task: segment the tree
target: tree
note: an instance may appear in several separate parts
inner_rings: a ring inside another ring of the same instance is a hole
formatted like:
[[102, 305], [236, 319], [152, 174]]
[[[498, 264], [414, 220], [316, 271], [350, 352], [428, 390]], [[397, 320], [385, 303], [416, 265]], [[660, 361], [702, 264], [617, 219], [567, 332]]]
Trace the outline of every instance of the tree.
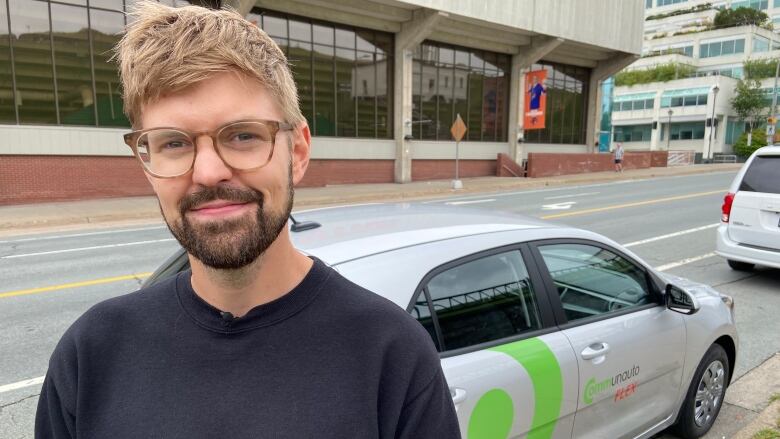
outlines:
[[765, 101], [765, 97], [761, 90], [761, 86], [759, 81], [754, 79], [745, 79], [739, 81], [735, 89], [735, 95], [731, 100], [732, 107], [742, 121], [743, 120], [749, 124], [750, 132], [764, 119], [768, 116], [768, 109]]
[[739, 157], [748, 157], [756, 150], [761, 147], [765, 146], [769, 143], [764, 130], [758, 130], [752, 133], [751, 145], [748, 145], [747, 138], [748, 133], [743, 133], [733, 145], [734, 151]]
[[718, 12], [714, 19], [714, 23], [715, 27], [720, 28], [749, 25], [762, 26], [766, 26], [769, 20], [768, 14], [755, 9], [744, 7], [740, 7], [735, 9], [723, 9]]

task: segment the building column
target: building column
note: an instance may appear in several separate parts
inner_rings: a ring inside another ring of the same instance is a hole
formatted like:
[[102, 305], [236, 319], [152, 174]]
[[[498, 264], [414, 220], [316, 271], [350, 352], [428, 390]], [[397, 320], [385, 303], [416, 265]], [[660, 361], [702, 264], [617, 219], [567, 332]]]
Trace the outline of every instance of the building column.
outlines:
[[632, 54], [620, 54], [606, 60], [599, 61], [597, 65], [591, 72], [588, 90], [587, 117], [586, 122], [586, 142], [587, 148], [590, 152], [594, 152], [594, 143], [596, 139], [596, 134], [600, 127], [601, 109], [601, 99], [602, 95], [601, 82], [621, 70], [635, 61], [640, 56]]
[[524, 137], [523, 128], [523, 111], [525, 107], [525, 74], [533, 64], [541, 59], [563, 43], [565, 39], [550, 37], [533, 37], [529, 45], [521, 47], [517, 54], [512, 56], [511, 65], [509, 106], [508, 138], [509, 154], [516, 163], [521, 164], [525, 153], [523, 144], [518, 141], [520, 135]]
[[401, 183], [411, 182], [412, 163], [410, 146], [408, 141], [412, 134], [412, 115], [413, 55], [412, 50], [434, 31], [437, 23], [441, 18], [449, 16], [446, 12], [419, 9], [414, 12], [413, 19], [402, 24], [401, 31], [395, 34], [394, 63], [394, 97], [393, 102], [394, 138], [396, 143], [394, 176], [395, 182]]

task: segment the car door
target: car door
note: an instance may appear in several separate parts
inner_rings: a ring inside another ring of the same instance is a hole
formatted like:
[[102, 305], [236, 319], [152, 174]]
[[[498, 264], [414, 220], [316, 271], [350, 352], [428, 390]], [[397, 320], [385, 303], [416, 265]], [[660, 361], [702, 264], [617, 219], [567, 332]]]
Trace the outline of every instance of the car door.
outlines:
[[780, 155], [756, 155], [751, 162], [743, 177], [732, 204], [728, 232], [731, 239], [742, 244], [772, 251], [780, 250]]
[[662, 303], [661, 294], [644, 267], [618, 251], [601, 243], [583, 240], [551, 240], [533, 243], [533, 248], [550, 294], [555, 314], [563, 333], [571, 343], [579, 366], [580, 396], [578, 400], [573, 436], [579, 438], [611, 438], [634, 437], [670, 418], [680, 395], [685, 346], [685, 329], [682, 315], [668, 310]]
[[464, 438], [473, 439], [518, 438], [567, 438], [571, 435], [578, 394], [577, 361], [566, 337], [556, 330], [548, 299], [544, 298], [538, 271], [527, 264], [523, 254], [530, 258], [528, 247], [500, 249], [466, 257], [437, 268], [425, 277], [408, 311], [428, 330], [442, 356], [442, 365], [458, 414], [459, 423]]

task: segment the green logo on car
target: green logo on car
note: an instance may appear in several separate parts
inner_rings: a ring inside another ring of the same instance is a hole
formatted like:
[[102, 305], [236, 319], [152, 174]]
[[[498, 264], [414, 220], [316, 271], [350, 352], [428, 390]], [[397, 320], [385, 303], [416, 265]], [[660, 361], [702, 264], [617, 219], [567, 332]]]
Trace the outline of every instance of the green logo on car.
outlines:
[[[507, 354], [521, 365], [531, 378], [534, 390], [535, 409], [528, 435], [528, 439], [547, 439], [552, 437], [560, 412], [563, 396], [563, 384], [561, 371], [556, 356], [543, 341], [537, 338], [533, 338], [495, 347], [490, 350]], [[510, 433], [514, 421], [515, 407], [510, 395], [502, 389], [491, 389], [479, 399], [470, 417], [467, 435], [468, 439], [487, 439], [506, 438]]]

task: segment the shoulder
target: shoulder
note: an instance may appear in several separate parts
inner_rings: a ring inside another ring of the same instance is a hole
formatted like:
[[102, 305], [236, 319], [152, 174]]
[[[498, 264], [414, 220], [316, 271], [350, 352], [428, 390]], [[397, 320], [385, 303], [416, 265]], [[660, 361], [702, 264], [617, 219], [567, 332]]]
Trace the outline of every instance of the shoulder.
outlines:
[[74, 350], [114, 343], [125, 333], [141, 331], [153, 321], [160, 321], [164, 314], [171, 311], [171, 305], [175, 303], [175, 284], [180, 275], [172, 277], [150, 287], [144, 288], [133, 292], [105, 300], [94, 305], [76, 320], [66, 331], [55, 349], [52, 359], [63, 355], [68, 356]]
[[330, 314], [333, 319], [360, 333], [363, 339], [370, 340], [375, 346], [395, 352], [400, 351], [434, 360], [438, 364], [438, 354], [430, 336], [423, 326], [404, 309], [389, 300], [350, 281], [334, 270], [329, 277], [323, 300], [317, 306], [318, 311]]

